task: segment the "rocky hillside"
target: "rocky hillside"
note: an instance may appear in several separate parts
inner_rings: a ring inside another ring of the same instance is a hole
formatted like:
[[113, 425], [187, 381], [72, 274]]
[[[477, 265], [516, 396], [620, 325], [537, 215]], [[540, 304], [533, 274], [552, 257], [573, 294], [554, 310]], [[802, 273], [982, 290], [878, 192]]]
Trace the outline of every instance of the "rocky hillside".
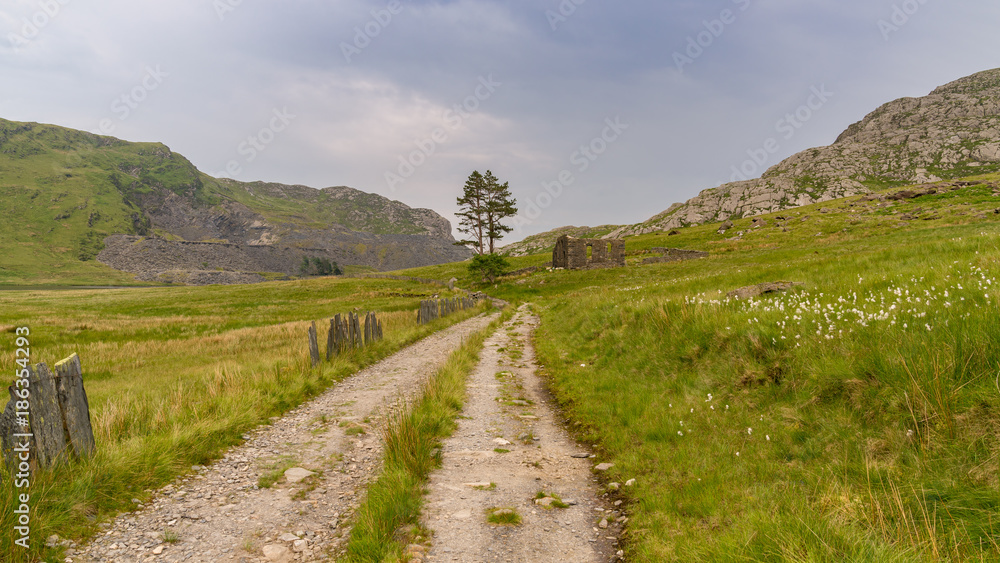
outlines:
[[864, 193], [876, 189], [956, 178], [1000, 170], [1000, 68], [978, 73], [937, 88], [927, 96], [919, 98], [902, 98], [883, 105], [843, 132], [832, 145], [803, 151], [770, 168], [758, 179], [730, 183], [704, 191], [685, 203], [674, 205], [643, 223], [617, 229], [608, 236], [637, 234], [754, 215]]
[[[0, 207], [9, 212], [0, 231], [0, 284], [7, 280], [31, 281], [33, 272], [46, 271], [58, 280], [60, 271], [82, 271], [79, 264], [103, 263], [146, 279], [185, 279], [184, 271], [229, 272], [199, 278], [246, 280], [264, 273], [297, 274], [302, 258], [326, 258], [343, 266], [358, 265], [381, 269], [395, 269], [462, 260], [472, 252], [453, 245], [450, 222], [430, 209], [413, 209], [400, 202], [346, 187], [315, 189], [304, 186], [216, 179], [201, 172], [185, 158], [159, 143], [133, 143], [56, 126], [0, 120]], [[145, 237], [122, 245], [117, 236]], [[86, 272], [100, 271], [88, 265]]]
[[619, 225], [602, 225], [595, 227], [583, 227], [569, 226], [557, 228], [549, 231], [529, 236], [519, 241], [504, 246], [500, 249], [500, 253], [509, 256], [526, 256], [552, 250], [558, 238], [565, 235], [580, 238], [599, 238], [619, 228]]

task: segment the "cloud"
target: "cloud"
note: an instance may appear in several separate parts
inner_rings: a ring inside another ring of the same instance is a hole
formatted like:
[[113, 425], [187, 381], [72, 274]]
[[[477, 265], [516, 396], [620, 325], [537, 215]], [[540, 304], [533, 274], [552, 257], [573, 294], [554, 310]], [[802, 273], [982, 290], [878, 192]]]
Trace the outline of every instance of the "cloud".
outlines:
[[[38, 0], [11, 0], [0, 9], [0, 117], [48, 122], [92, 131], [109, 118], [116, 136], [135, 141], [163, 141], [208, 172], [220, 172], [234, 159], [241, 165], [239, 177], [322, 186], [345, 184], [448, 214], [455, 212], [455, 197], [472, 168], [492, 168], [526, 202], [564, 169], [575, 171], [576, 181], [523, 234], [565, 224], [637, 222], [726, 178], [728, 168], [774, 131], [775, 122], [800, 104], [813, 85], [827, 84], [838, 96], [774, 155], [775, 160], [809, 146], [831, 143], [840, 131], [882, 103], [903, 95], [923, 95], [939, 84], [994, 66], [1000, 7], [986, 0], [957, 4], [927, 0], [887, 42], [878, 27], [903, 0], [848, 0], [836, 3], [759, 0], [580, 2], [553, 27], [550, 13], [559, 13], [561, 1], [502, 2], [497, 0], [400, 0], [396, 11], [388, 0], [282, 3], [218, 0], [233, 9], [219, 11], [217, 0], [179, 0], [168, 3], [65, 0], [32, 40], [16, 53], [8, 37], [41, 9]], [[574, 152], [600, 132], [604, 120], [618, 116], [633, 127], [583, 173], [570, 162]], [[404, 182], [391, 191], [384, 176], [441, 128], [447, 135]], [[501, 85], [453, 128], [445, 115], [475, 93], [481, 78], [492, 76]], [[249, 162], [239, 146], [268, 128], [276, 110], [296, 115]], [[114, 104], [141, 88], [150, 67], [169, 75], [122, 119]], [[674, 58], [702, 33], [702, 52], [679, 72]], [[719, 28], [725, 9], [736, 17]], [[361, 50], [347, 60], [344, 44]]]

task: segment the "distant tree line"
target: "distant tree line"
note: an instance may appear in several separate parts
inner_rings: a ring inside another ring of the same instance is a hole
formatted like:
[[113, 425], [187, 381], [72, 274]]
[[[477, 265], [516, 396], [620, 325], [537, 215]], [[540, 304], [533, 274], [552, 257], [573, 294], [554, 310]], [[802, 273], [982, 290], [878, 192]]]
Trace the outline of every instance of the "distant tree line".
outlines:
[[314, 257], [311, 258], [304, 256], [299, 269], [301, 275], [323, 276], [334, 275], [342, 275], [343, 271], [339, 267], [336, 262], [331, 262], [328, 258]]

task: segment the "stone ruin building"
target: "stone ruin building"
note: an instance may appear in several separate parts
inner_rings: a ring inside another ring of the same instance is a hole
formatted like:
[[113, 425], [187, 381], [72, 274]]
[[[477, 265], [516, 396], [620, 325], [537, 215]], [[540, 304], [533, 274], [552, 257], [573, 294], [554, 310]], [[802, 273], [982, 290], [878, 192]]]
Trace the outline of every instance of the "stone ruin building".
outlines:
[[554, 268], [579, 269], [625, 267], [625, 254], [624, 241], [617, 239], [584, 239], [564, 235], [558, 239], [555, 245], [552, 264]]

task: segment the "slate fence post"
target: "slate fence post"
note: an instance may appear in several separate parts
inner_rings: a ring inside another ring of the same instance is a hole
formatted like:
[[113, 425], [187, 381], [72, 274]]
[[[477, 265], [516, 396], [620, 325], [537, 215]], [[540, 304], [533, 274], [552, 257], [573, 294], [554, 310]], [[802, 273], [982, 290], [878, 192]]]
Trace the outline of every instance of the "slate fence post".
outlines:
[[27, 411], [18, 408], [18, 401], [25, 401], [15, 394], [16, 386], [12, 384], [8, 389], [11, 398], [0, 417], [0, 450], [9, 467], [17, 465], [19, 455], [14, 450], [27, 442], [31, 458], [30, 463], [36, 467], [49, 468], [73, 456], [84, 457], [92, 455], [96, 446], [89, 411], [89, 405], [83, 383], [80, 359], [77, 353], [55, 364], [55, 375], [44, 362], [26, 367], [30, 393]]
[[[331, 360], [334, 356], [352, 349], [359, 349], [383, 339], [382, 323], [374, 312], [368, 312], [362, 322], [361, 315], [349, 311], [346, 315], [336, 314], [330, 321], [330, 326], [327, 336], [326, 359]], [[310, 353], [313, 359], [313, 366], [318, 365], [319, 349], [313, 354], [314, 331], [315, 321], [309, 335], [310, 341]]]

